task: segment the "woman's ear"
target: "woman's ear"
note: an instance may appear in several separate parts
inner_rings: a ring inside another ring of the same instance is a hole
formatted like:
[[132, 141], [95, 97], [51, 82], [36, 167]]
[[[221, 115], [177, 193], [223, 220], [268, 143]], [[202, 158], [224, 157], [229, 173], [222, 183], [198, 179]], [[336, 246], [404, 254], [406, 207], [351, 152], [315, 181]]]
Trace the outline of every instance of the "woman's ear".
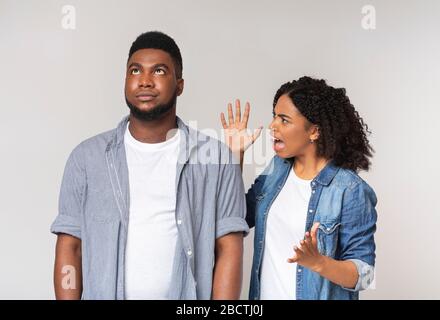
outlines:
[[320, 136], [319, 127], [316, 125], [312, 125], [310, 129], [311, 130], [310, 135], [310, 139], [311, 141], [315, 141], [318, 140], [319, 136]]

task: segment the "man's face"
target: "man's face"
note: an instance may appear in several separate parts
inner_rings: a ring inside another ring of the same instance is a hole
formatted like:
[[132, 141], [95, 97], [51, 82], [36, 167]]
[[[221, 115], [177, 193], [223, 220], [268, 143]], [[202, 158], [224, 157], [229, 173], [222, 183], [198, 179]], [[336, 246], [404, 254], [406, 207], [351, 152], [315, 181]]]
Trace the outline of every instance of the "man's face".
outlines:
[[184, 84], [183, 79], [177, 79], [176, 74], [175, 65], [172, 58], [167, 52], [157, 49], [142, 49], [135, 52], [130, 58], [127, 64], [127, 69], [125, 83], [125, 95], [127, 103], [134, 116], [147, 120], [155, 120], [175, 106], [176, 97], [182, 93]]

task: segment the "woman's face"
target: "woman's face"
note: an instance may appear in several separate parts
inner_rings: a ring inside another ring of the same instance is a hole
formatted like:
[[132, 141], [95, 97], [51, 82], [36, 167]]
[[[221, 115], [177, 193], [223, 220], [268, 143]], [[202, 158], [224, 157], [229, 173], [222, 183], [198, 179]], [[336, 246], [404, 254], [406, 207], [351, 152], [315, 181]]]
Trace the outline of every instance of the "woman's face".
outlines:
[[309, 122], [297, 109], [289, 97], [285, 94], [279, 98], [274, 109], [274, 116], [269, 128], [271, 129], [271, 133], [274, 138], [273, 148], [277, 155], [282, 158], [288, 158], [300, 156], [310, 152], [316, 153], [316, 143], [311, 143], [311, 140], [316, 140], [319, 135], [317, 127]]

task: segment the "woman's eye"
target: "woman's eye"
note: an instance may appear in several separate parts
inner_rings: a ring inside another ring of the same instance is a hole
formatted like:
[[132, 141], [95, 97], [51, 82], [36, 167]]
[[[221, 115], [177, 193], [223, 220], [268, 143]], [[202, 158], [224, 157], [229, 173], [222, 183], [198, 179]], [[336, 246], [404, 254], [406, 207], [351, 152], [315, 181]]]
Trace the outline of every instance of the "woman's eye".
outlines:
[[155, 74], [165, 74], [165, 70], [163, 69], [156, 69], [155, 72]]
[[285, 124], [289, 122], [285, 119], [282, 119], [282, 123]]
[[136, 75], [140, 73], [139, 69], [134, 68], [134, 69], [131, 70], [131, 74], [134, 75]]

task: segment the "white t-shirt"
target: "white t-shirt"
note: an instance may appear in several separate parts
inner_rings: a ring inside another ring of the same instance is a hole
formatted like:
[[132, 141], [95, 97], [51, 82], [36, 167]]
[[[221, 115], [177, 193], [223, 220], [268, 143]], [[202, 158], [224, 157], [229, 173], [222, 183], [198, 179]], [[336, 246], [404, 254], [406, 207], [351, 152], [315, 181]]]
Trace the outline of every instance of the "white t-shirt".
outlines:
[[268, 300], [271, 299], [281, 300], [296, 299], [296, 263], [288, 263], [286, 260], [294, 255], [293, 245], [299, 245], [300, 240], [304, 239], [308, 205], [311, 194], [310, 180], [305, 180], [298, 178], [293, 169], [290, 172], [285, 184], [269, 210], [266, 225], [265, 245], [263, 255], [261, 275], [260, 281], [261, 287], [260, 298]]
[[162, 143], [149, 144], [140, 142], [132, 136], [127, 126], [124, 139], [129, 175], [130, 201], [128, 235], [126, 248], [125, 271], [125, 291], [126, 299], [166, 299], [171, 282], [171, 277], [178, 231], [175, 220], [175, 208], [176, 192], [175, 187], [176, 169], [180, 138], [179, 129], [174, 136]]

